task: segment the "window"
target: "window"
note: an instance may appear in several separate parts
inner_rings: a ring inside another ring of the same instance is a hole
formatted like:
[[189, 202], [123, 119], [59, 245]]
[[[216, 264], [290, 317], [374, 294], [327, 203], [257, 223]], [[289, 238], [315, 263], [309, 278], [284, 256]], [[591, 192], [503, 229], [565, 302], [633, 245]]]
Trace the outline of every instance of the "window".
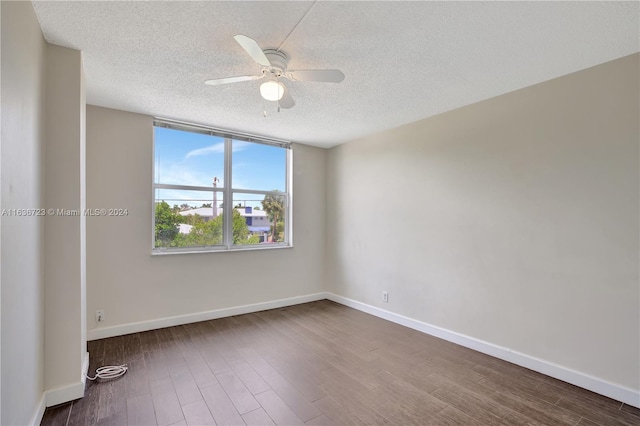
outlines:
[[154, 215], [153, 250], [154, 254], [258, 248], [286, 247], [291, 245], [290, 214], [290, 181], [291, 143], [232, 133], [200, 126], [165, 120], [154, 120]]

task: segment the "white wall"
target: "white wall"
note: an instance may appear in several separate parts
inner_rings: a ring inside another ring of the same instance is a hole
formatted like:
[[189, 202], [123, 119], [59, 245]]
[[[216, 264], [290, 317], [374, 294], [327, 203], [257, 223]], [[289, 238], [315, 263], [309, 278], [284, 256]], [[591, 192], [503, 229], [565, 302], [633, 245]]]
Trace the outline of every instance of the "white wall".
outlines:
[[[327, 159], [327, 226], [328, 286], [337, 294], [550, 362], [638, 392], [640, 388], [639, 241], [639, 58], [637, 54], [331, 149]], [[390, 291], [390, 303], [382, 303], [382, 290]]]
[[325, 150], [299, 145], [294, 146], [293, 194], [294, 210], [294, 247], [287, 249], [218, 253], [151, 256], [152, 208], [152, 148], [153, 132], [152, 117], [93, 106], [87, 106], [87, 208], [127, 208], [130, 214], [125, 217], [88, 217], [87, 225], [87, 325], [91, 339], [91, 329], [97, 328], [93, 313], [98, 309], [105, 309], [106, 322], [100, 323], [100, 328], [125, 326], [133, 323], [150, 321], [316, 293], [324, 290], [324, 262]]
[[[47, 405], [53, 405], [83, 396], [83, 363], [86, 350], [86, 338], [83, 334], [86, 317], [85, 296], [86, 278], [84, 274], [85, 251], [85, 217], [81, 214], [74, 216], [68, 216], [58, 213], [47, 215], [45, 225], [45, 386], [48, 391]], [[79, 212], [84, 208], [84, 116], [85, 112], [84, 87], [81, 52], [59, 46], [48, 44], [46, 49], [47, 67], [46, 85], [45, 188], [45, 204], [48, 209], [75, 210]]]
[[[44, 331], [43, 312], [44, 295], [43, 280], [43, 239], [44, 219], [36, 217], [21, 217], [3, 216], [1, 220], [1, 329], [1, 411], [0, 425], [24, 425], [31, 421], [41, 401], [44, 383], [43, 358], [43, 335]], [[1, 65], [2, 119], [1, 144], [1, 209], [16, 209], [39, 208], [43, 206], [43, 175], [42, 171], [44, 55], [45, 43], [30, 2], [2, 2], [1, 7], [2, 23]]]

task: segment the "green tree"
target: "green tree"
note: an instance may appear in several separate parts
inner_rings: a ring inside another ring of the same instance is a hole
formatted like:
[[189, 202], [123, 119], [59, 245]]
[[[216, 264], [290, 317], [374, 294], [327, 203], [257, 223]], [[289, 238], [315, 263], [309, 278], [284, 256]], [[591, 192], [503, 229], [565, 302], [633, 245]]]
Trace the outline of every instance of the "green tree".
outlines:
[[250, 235], [245, 238], [245, 239], [240, 240], [235, 244], [242, 245], [248, 245], [259, 244], [260, 242], [260, 237], [257, 235]]
[[187, 215], [183, 216], [184, 220], [184, 223], [194, 226], [197, 224], [206, 222], [205, 221], [204, 219], [201, 215], [197, 214], [189, 214], [191, 215]]
[[[211, 220], [205, 221], [200, 215], [189, 215], [186, 222], [193, 226], [188, 234], [179, 234], [175, 239], [173, 246], [180, 247], [209, 246], [222, 244], [223, 238], [223, 227], [224, 215], [220, 215]], [[239, 245], [248, 244], [255, 244], [259, 243], [259, 237], [250, 235], [245, 219], [238, 211], [234, 209], [232, 226], [233, 230], [233, 244]]]
[[222, 243], [222, 215], [210, 221], [204, 221], [200, 215], [194, 215], [191, 219], [192, 228], [188, 234], [182, 234], [176, 240], [176, 246], [181, 247], [207, 246], [218, 245]]
[[237, 209], [233, 209], [233, 244], [239, 245], [258, 244], [259, 242], [259, 236], [250, 234], [248, 226], [245, 219]]
[[274, 195], [270, 194], [265, 196], [261, 203], [263, 209], [267, 214], [272, 224], [272, 242], [280, 242], [284, 240], [284, 232], [278, 233], [278, 229], [279, 222], [282, 222], [282, 230], [284, 230], [284, 195]]
[[238, 210], [234, 208], [233, 211], [233, 221], [232, 225], [233, 231], [233, 244], [239, 244], [239, 242], [245, 240], [249, 233], [248, 227], [246, 223], [246, 219], [242, 216]]
[[163, 201], [159, 203], [156, 203], [155, 214], [155, 243], [156, 247], [166, 247], [171, 246], [174, 239], [178, 234], [179, 232], [178, 224], [183, 222], [183, 217], [173, 211], [167, 202]]
[[284, 240], [284, 220], [282, 219], [277, 222], [276, 229], [276, 241], [281, 242], [285, 241]]

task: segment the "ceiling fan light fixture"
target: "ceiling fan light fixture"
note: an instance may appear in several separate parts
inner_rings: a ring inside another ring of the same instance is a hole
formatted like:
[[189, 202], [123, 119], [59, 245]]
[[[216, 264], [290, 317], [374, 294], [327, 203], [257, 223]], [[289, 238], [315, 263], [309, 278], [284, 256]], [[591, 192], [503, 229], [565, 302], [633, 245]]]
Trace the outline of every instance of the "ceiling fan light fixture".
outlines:
[[271, 80], [261, 83], [260, 90], [261, 96], [265, 99], [269, 101], [278, 101], [283, 98], [285, 88], [283, 84], [277, 81]]
[[280, 50], [262, 49], [254, 39], [243, 35], [235, 35], [235, 39], [246, 53], [261, 67], [261, 73], [257, 75], [252, 75], [218, 78], [205, 81], [205, 84], [213, 86], [261, 79], [265, 82], [260, 85], [260, 93], [265, 100], [278, 103], [278, 108], [289, 109], [294, 106], [295, 102], [286, 86], [280, 82], [280, 78], [292, 81], [339, 83], [343, 81], [345, 77], [341, 71], [336, 69], [317, 69], [287, 70], [288, 56]]

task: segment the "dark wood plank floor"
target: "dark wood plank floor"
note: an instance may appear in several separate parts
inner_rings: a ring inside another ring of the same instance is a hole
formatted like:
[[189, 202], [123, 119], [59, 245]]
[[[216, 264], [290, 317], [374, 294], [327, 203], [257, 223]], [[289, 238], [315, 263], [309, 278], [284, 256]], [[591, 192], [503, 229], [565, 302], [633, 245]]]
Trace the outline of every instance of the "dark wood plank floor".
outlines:
[[89, 342], [91, 375], [101, 365], [129, 364], [130, 370], [123, 378], [102, 382], [88, 382], [85, 397], [74, 402], [46, 409], [42, 425], [303, 425], [357, 425], [361, 424], [392, 425], [640, 425], [640, 410], [523, 368], [328, 301], [321, 301], [291, 307]]

